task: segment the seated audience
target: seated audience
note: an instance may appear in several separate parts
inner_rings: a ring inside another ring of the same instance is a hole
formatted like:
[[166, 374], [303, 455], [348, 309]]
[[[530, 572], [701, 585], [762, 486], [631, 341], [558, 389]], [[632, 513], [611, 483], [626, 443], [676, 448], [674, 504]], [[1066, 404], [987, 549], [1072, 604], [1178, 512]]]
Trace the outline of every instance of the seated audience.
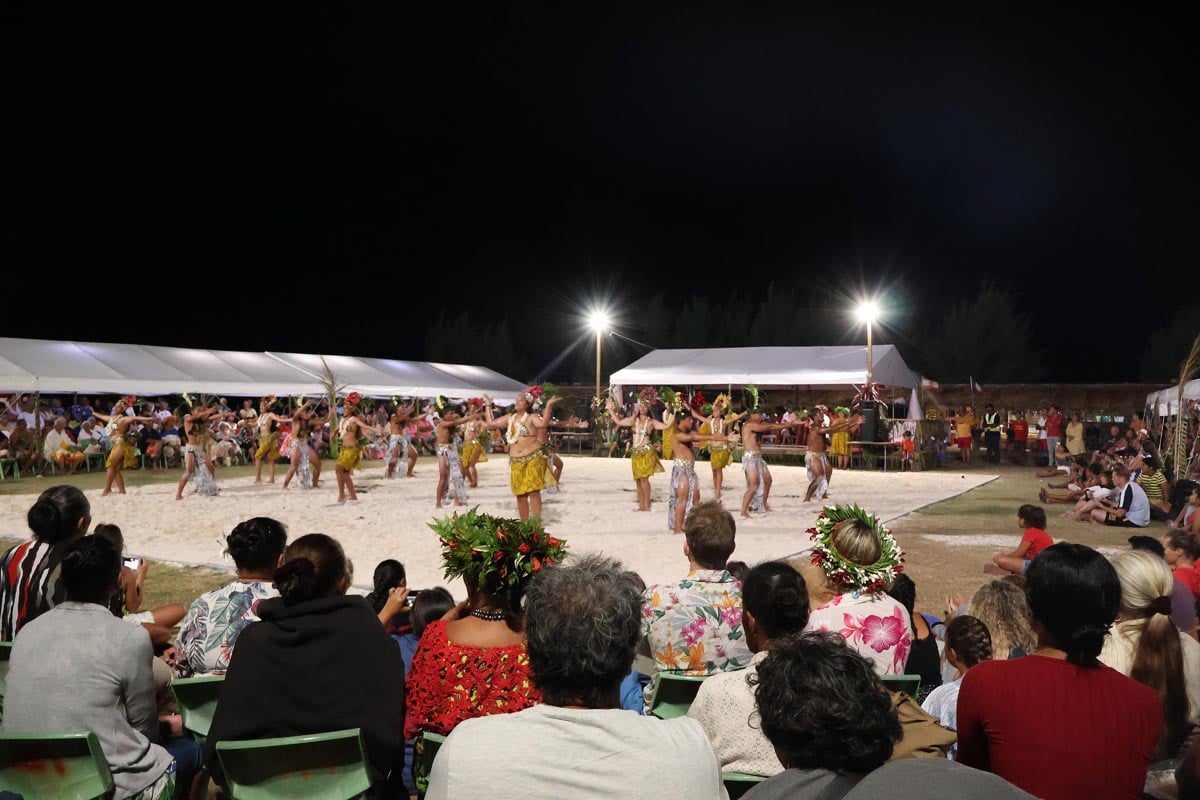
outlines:
[[303, 535], [286, 548], [283, 565], [274, 574], [280, 596], [259, 602], [260, 621], [245, 628], [239, 636], [206, 743], [205, 762], [215, 779], [222, 780], [215, 746], [222, 741], [266, 738], [361, 728], [373, 784], [382, 787], [381, 796], [394, 797], [402, 790], [404, 704], [403, 663], [397, 648], [363, 597], [345, 595], [353, 577], [341, 544], [325, 534]]
[[0, 641], [12, 641], [22, 626], [61, 602], [65, 597], [61, 577], [61, 560], [66, 549], [71, 542], [85, 535], [91, 524], [90, 505], [83, 492], [72, 486], [54, 486], [42, 492], [27, 514], [27, 523], [34, 537], [9, 549], [0, 560]]
[[398, 642], [405, 665], [405, 678], [407, 679], [419, 641], [425, 630], [431, 622], [442, 619], [448, 612], [455, 608], [456, 604], [450, 592], [441, 586], [425, 590], [420, 590], [411, 604], [409, 614], [410, 630], [402, 635], [392, 635]]
[[871, 663], [849, 648], [845, 640], [833, 633], [809, 633], [778, 640], [758, 667], [757, 703], [763, 731], [786, 769], [747, 792], [746, 800], [867, 800], [875, 798], [922, 798], [928, 800], [1031, 798], [994, 775], [961, 766], [944, 758], [888, 761], [902, 728], [886, 692], [881, 686]]
[[[175, 759], [160, 743], [151, 664], [153, 655], [150, 639], [143, 629], [114, 619], [107, 606], [117, 589], [122, 557], [107, 541], [94, 537], [72, 540], [61, 556], [61, 571], [67, 599], [25, 626], [14, 642], [6, 683], [3, 723], [4, 733], [28, 733], [90, 730], [96, 735], [114, 781], [117, 798], [138, 795], [145, 800], [171, 799], [177, 778]], [[186, 749], [197, 750], [195, 743], [184, 739]], [[182, 784], [191, 778], [180, 775]]]
[[1187, 500], [1177, 516], [1170, 524], [1171, 528], [1188, 532], [1194, 536], [1200, 537], [1200, 514], [1195, 513], [1200, 506], [1200, 486], [1193, 486], [1187, 496]]
[[1092, 523], [1124, 527], [1146, 527], [1150, 521], [1150, 506], [1145, 493], [1141, 486], [1130, 480], [1130, 471], [1124, 465], [1118, 464], [1113, 467], [1113, 482], [1117, 492], [1116, 497], [1111, 500], [1100, 499], [1100, 507], [1091, 510], [1090, 516]]
[[76, 472], [85, 459], [85, 455], [75, 442], [67, 431], [67, 422], [66, 417], [55, 417], [53, 430], [46, 434], [43, 443], [43, 450], [45, 459], [53, 463], [56, 468], [64, 470], [69, 474]]
[[647, 650], [657, 671], [694, 676], [704, 676], [745, 668], [750, 663], [752, 655], [746, 643], [742, 622], [741, 584], [727, 571], [727, 562], [735, 547], [735, 521], [717, 500], [697, 504], [687, 516], [684, 525], [685, 542], [683, 553], [689, 564], [688, 576], [677, 583], [653, 585], [646, 590], [643, 633]]
[[79, 431], [77, 443], [85, 455], [103, 453], [107, 448], [106, 441], [103, 436], [101, 428], [96, 422], [94, 418], [88, 418], [83, 422]]
[[911, 622], [912, 645], [904, 670], [905, 674], [920, 676], [920, 687], [915, 698], [919, 703], [927, 694], [942, 683], [940, 664], [941, 657], [938, 648], [938, 641], [925, 618], [915, 612], [916, 592], [915, 582], [906, 574], [899, 574], [888, 591], [889, 595], [900, 602], [908, 612]]
[[529, 586], [526, 609], [529, 658], [542, 703], [518, 712], [463, 721], [450, 735], [435, 758], [427, 799], [480, 797], [522, 800], [682, 797], [723, 798], [720, 766], [697, 721], [685, 717], [666, 721], [629, 713], [619, 708], [619, 686], [630, 669], [641, 631], [642, 600], [636, 583], [617, 561], [598, 556], [585, 556], [541, 571]]
[[1200, 571], [1197, 571], [1195, 564], [1200, 555], [1200, 542], [1190, 532], [1175, 530], [1163, 535], [1161, 539], [1164, 549], [1163, 558], [1172, 571], [1173, 579], [1185, 585], [1191, 593], [1194, 600], [1200, 599]]
[[1041, 552], [1054, 544], [1053, 539], [1046, 532], [1046, 515], [1044, 509], [1027, 503], [1018, 509], [1017, 525], [1024, 530], [1021, 540], [1016, 549], [1006, 554], [999, 554], [993, 557], [993, 563], [1001, 569], [1014, 574], [1024, 574], [1032, 560]]
[[902, 554], [891, 532], [859, 508], [839, 505], [825, 508], [820, 512], [817, 527], [810, 532], [814, 547], [813, 562], [801, 570], [809, 591], [811, 611], [807, 631], [840, 631], [851, 647], [872, 662], [880, 675], [903, 675], [912, 643], [912, 625], [908, 611], [885, 591], [902, 569]]
[[1105, 640], [1099, 658], [1100, 662], [1154, 689], [1161, 701], [1164, 724], [1155, 761], [1176, 757], [1193, 723], [1200, 719], [1200, 644], [1194, 638], [1180, 633], [1172, 621], [1170, 597], [1173, 582], [1169, 568], [1162, 560], [1147, 552], [1127, 551], [1116, 555], [1110, 560], [1121, 584], [1121, 606], [1116, 623]]
[[[1196, 600], [1188, 586], [1173, 577], [1173, 583], [1171, 597], [1172, 619], [1178, 630], [1195, 638], [1200, 621], [1197, 616]], [[1148, 552], [1160, 559], [1165, 559], [1165, 548], [1160, 540], [1149, 536], [1135, 535], [1128, 539], [1131, 550]]]
[[1151, 455], [1147, 454], [1143, 457], [1137, 457], [1131, 461], [1131, 469], [1137, 471], [1136, 483], [1143, 489], [1148, 502], [1151, 519], [1159, 521], [1167, 521], [1171, 506], [1169, 499], [1170, 482]]
[[[1034, 650], [1036, 646], [1036, 636], [1030, 623], [1028, 603], [1023, 589], [1017, 586], [1013, 581], [1018, 580], [1015, 576], [984, 584], [978, 589], [965, 609], [965, 613], [980, 620], [988, 630], [992, 641], [992, 660], [1005, 660], [1019, 658]], [[961, 599], [956, 595], [952, 600], [954, 608], [947, 611], [947, 624], [961, 604], [956, 602]]]
[[1121, 607], [1121, 585], [1115, 570], [1099, 553], [1081, 545], [1059, 543], [1043, 552], [1030, 567], [1027, 576], [1027, 595], [1038, 639], [1036, 652], [1017, 660], [984, 662], [967, 672], [960, 689], [958, 705], [959, 762], [993, 772], [1043, 800], [1075, 800], [1079, 798], [1139, 798], [1163, 728], [1163, 712], [1156, 692], [1098, 662], [1104, 640]]
[[[953, 618], [945, 629], [945, 660], [955, 670], [953, 680], [935, 688], [922, 702], [922, 709], [938, 720], [941, 725], [951, 730], [957, 730], [957, 701], [962, 679], [968, 670], [983, 661], [990, 659], [992, 651], [991, 637], [985, 625], [975, 617], [967, 615]], [[951, 747], [948, 755], [953, 758], [957, 750], [957, 745]]]
[[283, 564], [288, 532], [283, 524], [269, 517], [255, 517], [239, 523], [226, 538], [226, 552], [235, 562], [236, 580], [201, 596], [192, 603], [181, 625], [178, 638], [178, 657], [177, 668], [184, 676], [224, 671], [228, 669], [240, 634], [250, 625], [259, 620], [258, 611], [261, 601], [280, 596], [273, 583], [275, 571]]

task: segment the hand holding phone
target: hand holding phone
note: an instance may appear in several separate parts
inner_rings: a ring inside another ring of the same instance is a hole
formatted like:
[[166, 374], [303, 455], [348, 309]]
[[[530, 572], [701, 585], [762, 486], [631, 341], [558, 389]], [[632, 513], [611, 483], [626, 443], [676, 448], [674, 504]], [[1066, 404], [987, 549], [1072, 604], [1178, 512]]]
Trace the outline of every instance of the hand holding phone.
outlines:
[[142, 562], [141, 558], [137, 557], [124, 558], [124, 566], [135, 571], [139, 568]]

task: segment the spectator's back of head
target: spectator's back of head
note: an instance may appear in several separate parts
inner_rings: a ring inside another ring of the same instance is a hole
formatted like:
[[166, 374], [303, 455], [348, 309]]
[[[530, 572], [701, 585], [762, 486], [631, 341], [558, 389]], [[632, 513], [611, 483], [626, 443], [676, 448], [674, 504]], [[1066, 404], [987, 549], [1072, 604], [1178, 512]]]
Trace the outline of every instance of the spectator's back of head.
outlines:
[[109, 523], [101, 523], [94, 526], [93, 535], [110, 543], [118, 553], [124, 553], [125, 545], [122, 531], [119, 526]]
[[68, 601], [106, 605], [117, 590], [120, 571], [122, 566], [121, 555], [108, 540], [93, 536], [87, 536], [79, 539], [68, 545], [64, 553], [61, 565], [62, 580]]
[[27, 524], [38, 541], [52, 545], [63, 543], [75, 537], [84, 535], [91, 521], [90, 504], [83, 492], [74, 486], [61, 485], [49, 488], [41, 493], [27, 514]]
[[807, 633], [774, 641], [765, 659], [758, 665], [756, 702], [763, 731], [785, 767], [805, 770], [824, 769], [842, 773], [867, 773], [879, 767], [891, 757], [895, 743], [901, 739], [901, 727], [890, 696], [881, 685], [871, 663], [853, 651], [837, 633]]
[[1165, 548], [1161, 541], [1153, 537], [1141, 535], [1129, 536], [1128, 542], [1132, 551], [1143, 551], [1148, 552], [1163, 558], [1165, 554]]
[[410, 621], [413, 633], [419, 640], [429, 622], [440, 618], [455, 606], [455, 601], [449, 591], [442, 587], [435, 587], [430, 589], [421, 591], [414, 600], [410, 614]]
[[1091, 548], [1078, 544], [1059, 543], [1043, 551], [1028, 567], [1026, 592], [1032, 616], [1045, 632], [1048, 640], [1039, 643], [1063, 650], [1069, 662], [1083, 667], [1095, 667], [1105, 638], [1120, 609], [1121, 587], [1117, 574], [1108, 560]]
[[226, 551], [233, 559], [239, 571], [264, 573], [269, 574], [280, 566], [287, 541], [287, 530], [283, 523], [269, 517], [254, 517], [241, 522], [231, 531], [226, 540]]
[[1015, 650], [1032, 653], [1037, 643], [1031, 624], [1028, 602], [1024, 591], [1006, 580], [994, 580], [982, 585], [972, 597], [968, 609], [970, 615], [979, 619], [988, 629], [992, 639], [994, 657], [1005, 660]]
[[313, 533], [301, 537], [286, 548], [284, 555], [284, 564], [275, 572], [274, 583], [282, 598], [285, 605], [289, 605], [344, 594], [350, 583], [351, 577], [349, 562], [340, 543], [328, 535]]
[[946, 627], [945, 634], [946, 649], [954, 651], [955, 655], [964, 668], [970, 668], [982, 661], [990, 659], [992, 655], [992, 642], [990, 634], [985, 624], [977, 618], [969, 615], [954, 617]]
[[1045, 529], [1047, 523], [1045, 510], [1038, 506], [1030, 504], [1026, 504], [1019, 507], [1018, 512], [1019, 519], [1023, 521], [1024, 526], [1028, 528]]
[[392, 588], [406, 584], [406, 572], [403, 564], [396, 559], [385, 559], [376, 566], [373, 575], [373, 589], [367, 596], [368, 602], [377, 613], [383, 609], [388, 599], [389, 593]]
[[901, 573], [894, 580], [891, 587], [887, 590], [887, 594], [904, 606], [911, 616], [915, 613], [916, 588], [915, 583], [907, 573]]
[[684, 525], [684, 530], [688, 551], [692, 560], [704, 569], [720, 570], [726, 568], [727, 562], [735, 547], [735, 522], [733, 516], [717, 501], [713, 500], [697, 504], [687, 516]]
[[552, 705], [576, 704], [594, 708], [603, 707], [617, 697], [617, 689], [632, 665], [636, 646], [641, 636], [642, 595], [631, 575], [616, 560], [594, 555], [574, 558], [566, 564], [544, 569], [535, 576], [525, 595], [526, 632], [531, 670], [546, 703]]
[[748, 638], [752, 627], [756, 646], [751, 649], [760, 650], [765, 643], [803, 630], [809, 621], [809, 597], [804, 580], [798, 572], [788, 564], [780, 562], [766, 562], [756, 566], [749, 571], [743, 584], [742, 597], [743, 612], [749, 617], [745, 622]]

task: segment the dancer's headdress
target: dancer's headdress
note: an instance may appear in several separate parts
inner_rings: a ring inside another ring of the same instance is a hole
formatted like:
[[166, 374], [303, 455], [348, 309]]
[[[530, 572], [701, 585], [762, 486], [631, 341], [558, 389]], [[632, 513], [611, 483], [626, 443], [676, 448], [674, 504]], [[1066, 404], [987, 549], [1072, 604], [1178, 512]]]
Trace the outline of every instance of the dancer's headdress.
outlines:
[[669, 412], [677, 414], [682, 409], [683, 403], [682, 395], [669, 387], [663, 387], [658, 390], [658, 394]]
[[728, 394], [724, 393], [719, 393], [712, 404], [713, 409], [718, 405], [722, 406], [725, 410], [729, 410], [731, 400]]
[[481, 409], [483, 406], [483, 402], [482, 398], [477, 397], [473, 397], [468, 399], [467, 403], [468, 409], [472, 410]]
[[[884, 590], [903, 570], [904, 554], [890, 531], [879, 522], [878, 518], [871, 515], [857, 505], [838, 505], [825, 506], [820, 512], [815, 527], [808, 530], [813, 546], [812, 563], [821, 567], [832, 583], [844, 590], [855, 590], [874, 592]], [[832, 539], [839, 525], [848, 520], [856, 520], [870, 527], [878, 538], [880, 546], [880, 558], [873, 564], [864, 566], [851, 561], [837, 551]]]
[[652, 387], [644, 387], [639, 391], [638, 400], [639, 403], [644, 403], [649, 406], [652, 406], [659, 398], [658, 392]]
[[850, 408], [845, 406], [837, 406], [835, 409], [835, 414], [845, 414], [848, 416], [850, 413]]
[[357, 406], [361, 400], [361, 395], [356, 391], [352, 391], [345, 397], [345, 405], [350, 406]]
[[[428, 524], [440, 537], [446, 580], [463, 577], [476, 587], [490, 584], [500, 588], [512, 588], [526, 581], [545, 566], [560, 562], [566, 557], [565, 542], [547, 534], [538, 517], [525, 521], [482, 514], [474, 508], [464, 514], [456, 514]], [[496, 579], [488, 581], [494, 573]]]
[[747, 385], [745, 388], [746, 393], [750, 396], [750, 409], [752, 413], [756, 412], [761, 413], [765, 410], [760, 407], [760, 394], [757, 386], [753, 385]]

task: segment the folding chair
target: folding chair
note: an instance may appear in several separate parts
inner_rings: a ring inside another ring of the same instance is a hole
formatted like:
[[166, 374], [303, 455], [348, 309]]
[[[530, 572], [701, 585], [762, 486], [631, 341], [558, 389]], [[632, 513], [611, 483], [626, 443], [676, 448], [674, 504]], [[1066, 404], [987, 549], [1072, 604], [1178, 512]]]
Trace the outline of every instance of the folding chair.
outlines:
[[204, 675], [191, 678], [171, 680], [171, 689], [178, 705], [185, 729], [192, 733], [197, 742], [203, 746], [214, 717], [220, 693], [225, 679], [225, 675]]
[[663, 672], [657, 674], [658, 681], [653, 697], [650, 713], [661, 719], [668, 719], [685, 716], [699, 691], [700, 685], [707, 678], [679, 675]]
[[216, 750], [232, 800], [277, 800], [321, 798], [325, 800], [356, 800], [370, 790], [371, 785], [360, 728], [334, 732], [258, 740], [217, 742]]
[[79, 732], [62, 734], [0, 733], [0, 787], [28, 798], [43, 800], [101, 800], [112, 797], [114, 785], [108, 765], [94, 732]]

